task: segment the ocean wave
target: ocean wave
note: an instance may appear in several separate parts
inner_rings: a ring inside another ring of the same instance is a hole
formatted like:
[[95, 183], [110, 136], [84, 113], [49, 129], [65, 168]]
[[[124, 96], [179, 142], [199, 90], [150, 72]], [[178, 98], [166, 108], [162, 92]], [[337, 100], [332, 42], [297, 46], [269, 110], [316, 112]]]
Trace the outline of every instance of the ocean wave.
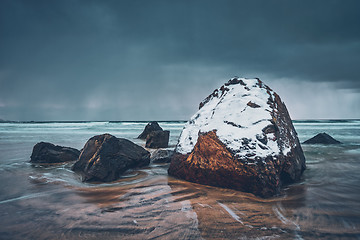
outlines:
[[325, 120], [293, 120], [293, 123], [298, 124], [303, 124], [301, 123], [310, 124], [314, 123], [319, 124], [336, 123], [343, 123], [341, 124], [348, 123], [356, 123], [360, 124], [360, 119], [329, 119]]

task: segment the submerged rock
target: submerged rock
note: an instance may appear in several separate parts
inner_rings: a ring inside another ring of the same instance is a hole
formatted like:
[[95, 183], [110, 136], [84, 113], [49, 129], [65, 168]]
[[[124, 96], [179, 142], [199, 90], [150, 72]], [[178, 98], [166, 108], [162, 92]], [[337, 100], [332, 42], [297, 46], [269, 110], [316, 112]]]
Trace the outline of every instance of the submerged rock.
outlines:
[[143, 148], [126, 139], [118, 138], [109, 134], [104, 134], [95, 136], [89, 139], [85, 145], [80, 155], [79, 159], [72, 168], [76, 172], [83, 174], [83, 181], [95, 181], [110, 182], [118, 179], [126, 170], [146, 166], [150, 163], [150, 153]]
[[159, 149], [155, 151], [151, 154], [151, 162], [156, 163], [169, 163], [171, 160], [174, 153], [174, 151], [172, 150], [167, 150]]
[[303, 144], [341, 144], [341, 142], [335, 139], [326, 133], [324, 132], [325, 133], [320, 133], [313, 137], [303, 142]]
[[38, 142], [33, 148], [33, 149], [30, 162], [35, 163], [57, 163], [73, 161], [77, 160], [80, 154], [80, 151], [76, 149], [68, 147], [58, 146], [51, 143], [45, 142]]
[[148, 135], [146, 139], [146, 143], [145, 147], [148, 148], [167, 148], [168, 146], [170, 131], [164, 131], [160, 130], [162, 131], [154, 131], [149, 134]]
[[204, 184], [250, 192], [262, 197], [268, 197], [278, 194], [282, 185], [299, 180], [306, 167], [304, 155], [295, 130], [285, 105], [275, 92], [258, 79], [233, 78], [211, 94], [199, 105], [199, 110], [185, 126], [181, 134], [168, 171], [170, 175], [190, 181]]
[[159, 131], [163, 131], [163, 130], [156, 121], [151, 121], [153, 122], [149, 122], [146, 126], [142, 133], [138, 136], [139, 139], [143, 139], [145, 140], [151, 132]]

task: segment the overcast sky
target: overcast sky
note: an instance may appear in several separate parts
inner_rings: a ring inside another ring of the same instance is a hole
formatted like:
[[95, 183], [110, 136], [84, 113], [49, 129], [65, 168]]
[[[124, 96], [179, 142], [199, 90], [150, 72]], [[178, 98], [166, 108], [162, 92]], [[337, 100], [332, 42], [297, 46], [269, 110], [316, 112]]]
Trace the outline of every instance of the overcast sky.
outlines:
[[246, 77], [258, 77], [277, 92], [285, 103], [293, 119], [346, 118], [360, 118], [360, 1], [342, 0], [282, 0], [244, 1], [216, 0], [140, 0], [56, 0], [0, 0], [0, 118], [12, 120], [187, 120], [196, 112], [200, 101], [233, 76]]

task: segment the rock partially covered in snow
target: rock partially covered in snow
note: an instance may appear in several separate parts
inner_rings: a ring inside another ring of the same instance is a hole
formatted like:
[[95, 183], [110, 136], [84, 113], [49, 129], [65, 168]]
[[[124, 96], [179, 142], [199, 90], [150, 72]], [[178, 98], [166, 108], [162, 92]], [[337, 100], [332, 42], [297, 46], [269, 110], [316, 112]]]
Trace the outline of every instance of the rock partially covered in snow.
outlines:
[[299, 180], [302, 173], [305, 169], [305, 158], [295, 130], [285, 105], [274, 91], [257, 79], [233, 78], [216, 90], [200, 103], [199, 110], [185, 126], [181, 134], [168, 171], [170, 175], [194, 182], [222, 187], [230, 188], [253, 193], [259, 196], [266, 197], [272, 196], [278, 193], [282, 184], [290, 183]]
[[130, 169], [146, 166], [150, 163], [150, 153], [143, 148], [126, 139], [116, 137], [109, 134], [102, 134], [90, 138], [85, 145], [79, 157], [79, 159], [72, 168], [75, 172], [79, 172], [82, 176], [84, 181], [95, 181], [108, 182], [116, 180], [127, 170]]
[[341, 144], [341, 142], [335, 139], [326, 133], [324, 132], [325, 133], [320, 133], [310, 139], [309, 139], [302, 143], [304, 144]]

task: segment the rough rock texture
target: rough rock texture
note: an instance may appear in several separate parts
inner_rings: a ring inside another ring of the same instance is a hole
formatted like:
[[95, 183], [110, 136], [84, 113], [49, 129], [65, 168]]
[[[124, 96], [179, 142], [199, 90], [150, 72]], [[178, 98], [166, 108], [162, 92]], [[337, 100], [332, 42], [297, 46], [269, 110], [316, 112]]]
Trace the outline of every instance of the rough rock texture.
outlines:
[[158, 131], [163, 131], [163, 130], [156, 121], [151, 121], [153, 122], [149, 122], [146, 126], [142, 133], [137, 137], [140, 139], [146, 139], [151, 132]]
[[174, 153], [174, 151], [172, 150], [168, 150], [158, 149], [151, 154], [151, 159], [150, 157], [151, 162], [156, 163], [169, 163], [171, 160]]
[[128, 169], [136, 168], [146, 166], [150, 163], [150, 153], [141, 147], [128, 140], [120, 138], [117, 138], [109, 134], [104, 134], [95, 136], [89, 139], [85, 145], [78, 160], [74, 165], [72, 169], [77, 172], [81, 173], [83, 177], [83, 181], [97, 181], [108, 182], [116, 180]]
[[299, 180], [306, 167], [304, 155], [295, 130], [285, 105], [276, 93], [258, 79], [233, 78], [227, 83], [217, 89], [202, 102], [200, 103], [199, 110], [185, 126], [181, 134], [168, 171], [170, 175], [194, 182], [221, 187], [230, 188], [252, 193], [262, 197], [268, 197], [278, 194], [282, 185]]
[[168, 146], [170, 131], [164, 131], [160, 130], [162, 131], [154, 131], [149, 134], [148, 135], [146, 139], [146, 148], [167, 148]]
[[324, 132], [325, 133], [320, 133], [310, 139], [309, 139], [302, 143], [304, 144], [341, 144], [341, 142], [335, 139], [326, 133]]
[[41, 142], [36, 144], [33, 148], [33, 149], [30, 162], [35, 163], [59, 163], [64, 162], [73, 161], [77, 160], [80, 154], [80, 151], [76, 149], [68, 147], [58, 146], [51, 143], [45, 142]]

